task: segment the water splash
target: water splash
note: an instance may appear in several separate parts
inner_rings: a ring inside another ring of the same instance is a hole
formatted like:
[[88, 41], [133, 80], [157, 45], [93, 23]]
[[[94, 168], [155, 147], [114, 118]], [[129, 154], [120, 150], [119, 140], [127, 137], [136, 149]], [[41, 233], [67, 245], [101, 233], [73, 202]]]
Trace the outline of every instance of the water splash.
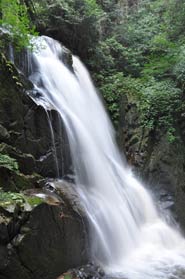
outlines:
[[32, 67], [33, 71], [30, 75], [30, 79], [34, 84], [35, 88], [42, 96], [39, 102], [44, 106], [48, 103], [58, 111], [65, 125], [68, 136], [76, 177], [76, 186], [82, 202], [87, 212], [91, 225], [92, 255], [108, 272], [123, 278], [123, 276], [130, 279], [151, 279], [184, 278], [181, 273], [185, 271], [185, 242], [181, 234], [161, 220], [148, 193], [144, 188], [133, 176], [130, 170], [124, 164], [115, 142], [113, 129], [87, 71], [83, 65], [77, 57], [73, 57], [74, 74], [61, 62], [62, 49], [59, 43], [47, 37], [38, 38], [44, 46], [41, 50], [31, 54]]

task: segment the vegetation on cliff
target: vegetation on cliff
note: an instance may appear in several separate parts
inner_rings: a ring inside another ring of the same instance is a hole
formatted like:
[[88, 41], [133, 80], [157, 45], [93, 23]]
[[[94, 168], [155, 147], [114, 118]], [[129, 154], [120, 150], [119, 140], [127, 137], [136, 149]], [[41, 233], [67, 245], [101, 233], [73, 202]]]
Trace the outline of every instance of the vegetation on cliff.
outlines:
[[184, 108], [185, 64], [184, 56], [185, 46], [185, 36], [183, 26], [185, 19], [184, 13], [185, 5], [183, 0], [167, 1], [156, 0], [154, 1], [148, 0], [132, 1], [88, 0], [66, 1], [44, 0], [40, 1], [35, 0], [31, 1], [33, 7], [30, 16], [40, 33], [51, 36], [61, 41], [76, 54], [79, 55], [88, 66], [97, 85], [104, 97], [113, 120], [116, 126], [118, 124], [119, 116], [119, 101], [121, 96], [126, 93], [131, 95], [137, 99], [138, 106], [141, 116], [141, 124], [146, 127], [153, 129], [157, 127], [163, 127], [169, 136], [170, 141], [175, 140], [175, 122], [176, 115], [183, 112]]
[[[156, 1], [143, 0], [133, 6], [123, 13], [119, 24], [114, 19], [112, 29], [105, 40], [99, 42], [98, 50], [95, 54], [95, 60], [90, 61], [91, 65], [97, 65], [93, 69], [99, 87], [105, 97], [110, 111], [114, 120], [118, 120], [118, 115], [119, 99], [121, 95], [126, 93], [137, 99], [138, 108], [141, 116], [141, 123], [146, 127], [153, 129], [157, 127], [163, 127], [167, 131], [170, 141], [175, 140], [175, 117], [184, 111], [184, 104], [183, 100], [184, 96], [184, 84], [185, 80], [184, 69], [184, 42], [185, 36], [182, 23], [185, 19], [184, 12], [185, 6], [184, 1]], [[101, 55], [97, 55], [101, 52]]]
[[121, 96], [126, 93], [132, 95], [138, 99], [138, 106], [141, 116], [141, 123], [152, 130], [157, 126], [164, 126], [172, 142], [175, 137], [175, 116], [184, 111], [185, 63], [184, 55], [185, 49], [185, 35], [183, 27], [185, 20], [185, 4], [183, 0], [168, 1], [154, 0], [127, 1], [93, 0], [73, 0], [67, 1], [45, 0], [19, 1], [9, 0], [1, 2], [1, 24], [13, 34], [13, 40], [19, 48], [29, 44], [29, 34], [35, 34], [34, 26], [43, 34], [49, 35], [61, 41], [75, 53], [79, 55], [89, 67], [100, 91], [104, 97], [113, 120], [117, 126], [119, 118], [119, 101]]
[[37, 33], [34, 26], [31, 22], [29, 15], [28, 6], [26, 5], [26, 1], [16, 0], [1, 0], [0, 3], [0, 25], [10, 34], [4, 41], [1, 37], [0, 48], [2, 48], [8, 43], [12, 43], [17, 50], [30, 46], [30, 36], [32, 35], [36, 35]]

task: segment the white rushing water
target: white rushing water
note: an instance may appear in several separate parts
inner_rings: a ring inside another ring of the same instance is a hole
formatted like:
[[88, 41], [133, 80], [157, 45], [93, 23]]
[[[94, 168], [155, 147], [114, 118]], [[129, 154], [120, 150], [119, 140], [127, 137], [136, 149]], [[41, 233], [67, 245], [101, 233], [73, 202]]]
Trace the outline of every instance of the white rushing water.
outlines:
[[44, 106], [46, 101], [58, 111], [65, 125], [69, 140], [73, 162], [76, 174], [76, 187], [90, 220], [92, 235], [92, 253], [94, 257], [105, 269], [109, 273], [122, 278], [141, 279], [185, 278], [185, 258], [185, 241], [178, 231], [168, 226], [159, 216], [148, 192], [133, 176], [130, 170], [124, 163], [115, 142], [113, 129], [100, 99], [84, 66], [77, 57], [73, 57], [74, 74], [61, 62], [62, 50], [59, 43], [47, 37], [39, 38], [42, 48], [31, 55], [32, 71], [29, 79], [34, 83], [35, 89], [42, 94], [41, 102]]

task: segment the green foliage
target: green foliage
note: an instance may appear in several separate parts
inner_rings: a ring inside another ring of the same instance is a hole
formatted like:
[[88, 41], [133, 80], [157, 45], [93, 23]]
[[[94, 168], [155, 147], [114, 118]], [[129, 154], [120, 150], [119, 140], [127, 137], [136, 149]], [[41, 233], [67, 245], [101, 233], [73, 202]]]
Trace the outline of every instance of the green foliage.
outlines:
[[7, 155], [1, 154], [0, 152], [0, 166], [5, 167], [17, 173], [19, 172], [18, 164], [16, 160]]
[[26, 5], [24, 5], [24, 2], [17, 0], [1, 0], [0, 5], [1, 16], [0, 25], [4, 28], [9, 32], [14, 44], [18, 50], [24, 47], [26, 47], [30, 46], [30, 35], [36, 35], [35, 29], [33, 26], [31, 27]]
[[10, 192], [10, 191], [7, 192], [3, 191], [0, 187], [0, 206], [5, 207], [14, 206], [17, 204], [18, 204], [23, 207], [27, 205], [25, 204], [31, 205], [29, 206], [34, 207], [38, 205], [43, 202], [43, 199], [39, 198], [40, 197], [32, 196], [28, 197], [21, 193], [14, 192]]
[[96, 2], [96, 0], [84, 0], [85, 6], [85, 10], [87, 15], [90, 16], [98, 16], [102, 15], [102, 11], [100, 7]]
[[89, 61], [90, 66], [92, 67], [95, 72], [102, 70], [106, 73], [111, 73], [116, 71], [114, 70], [118, 71], [119, 67], [121, 70], [124, 63], [124, 58], [122, 54], [124, 50], [123, 46], [119, 43], [117, 41], [114, 37], [110, 37], [112, 38], [108, 38], [104, 41], [100, 41], [96, 47], [94, 53], [94, 59]]
[[167, 31], [170, 39], [174, 40], [184, 39], [185, 33], [185, 28], [184, 30], [185, 22], [185, 4], [184, 0], [169, 0], [168, 3], [168, 8], [166, 9], [166, 13]]
[[23, 204], [25, 201], [23, 195], [21, 193], [5, 192], [0, 188], [0, 206], [5, 207], [12, 205], [21, 204]]
[[119, 23], [115, 20], [109, 34], [102, 40], [100, 40], [95, 52], [94, 59], [91, 59], [91, 67], [96, 72], [101, 70], [101, 75], [94, 75], [101, 92], [104, 97], [110, 113], [114, 122], [117, 123], [119, 118], [119, 108], [120, 96], [126, 94], [129, 99], [134, 99], [138, 106], [140, 113], [141, 125], [150, 129], [162, 128], [166, 131], [168, 139], [172, 143], [175, 139], [175, 126], [176, 116], [183, 111], [184, 104], [182, 99], [185, 83], [185, 52], [184, 48], [185, 38], [184, 30], [185, 16], [184, 10], [185, 4], [183, 0], [164, 0], [142, 0], [136, 8], [129, 9], [123, 14], [122, 19]]
[[[51, 17], [59, 20], [66, 19], [64, 20], [69, 20], [71, 23], [76, 22], [76, 23], [81, 21], [85, 18], [93, 16], [98, 16], [102, 14], [102, 11], [100, 7], [96, 2], [95, 0], [81, 0], [71, 1], [57, 0], [59, 1], [53, 0], [55, 1], [47, 1], [48, 7], [44, 7], [46, 1], [42, 3], [41, 1], [37, 2], [37, 9], [41, 8], [40, 12], [41, 11], [46, 13], [48, 12], [48, 8], [52, 10], [51, 11], [50, 13]], [[60, 19], [59, 15], [63, 17]]]
[[144, 79], [140, 79], [128, 77], [123, 80], [123, 89], [124, 93], [126, 93], [128, 97], [134, 98], [140, 112], [140, 121], [142, 126], [152, 130], [157, 128], [161, 128], [166, 131], [168, 139], [172, 143], [175, 139], [175, 132], [174, 123], [175, 115], [181, 111], [182, 107], [181, 95], [182, 93], [180, 89], [176, 87], [176, 85], [172, 80], [157, 81], [152, 77], [148, 82]]
[[106, 72], [108, 68], [110, 73], [113, 70], [115, 70], [115, 60], [112, 56], [111, 54], [110, 47], [105, 43], [107, 42], [101, 41], [103, 42], [99, 42], [95, 49], [93, 59], [90, 59], [89, 64], [91, 68], [92, 70], [93, 68], [93, 72], [97, 73], [102, 70], [104, 72]]
[[101, 75], [97, 76], [97, 77], [101, 83], [102, 85], [100, 88], [101, 93], [102, 93], [104, 98], [107, 105], [108, 110], [110, 114], [115, 125], [119, 124], [118, 123], [119, 117], [119, 103], [120, 97], [123, 93], [124, 95], [123, 84], [123, 74], [118, 72], [118, 73], [112, 75], [105, 78]]
[[173, 73], [175, 76], [180, 86], [184, 91], [185, 87], [185, 45], [183, 44], [179, 49], [179, 53], [176, 60], [176, 63], [173, 69]]
[[73, 277], [74, 276], [70, 273], [64, 273], [63, 277], [65, 278], [63, 279], [72, 279]]
[[175, 85], [172, 81], [168, 80], [164, 81], [155, 81], [153, 78], [150, 82], [146, 83], [142, 90], [140, 94], [140, 106], [139, 108], [142, 113], [142, 119], [143, 125], [153, 129], [155, 126], [159, 126], [164, 127], [168, 130], [172, 131], [173, 124], [174, 118], [173, 119], [174, 114], [178, 112], [181, 102], [181, 90], [175, 87]]
[[28, 204], [32, 207], [34, 207], [38, 205], [43, 202], [43, 199], [39, 197], [35, 196], [32, 196], [28, 197], [24, 196], [24, 198]]
[[[181, 111], [183, 106], [182, 97], [185, 85], [185, 35], [184, 31], [185, 19], [185, 4], [184, 0], [149, 0], [135, 1], [135, 6], [128, 5], [127, 8], [120, 10], [120, 5], [124, 1], [110, 0], [33, 0], [36, 14], [35, 22], [41, 29], [50, 30], [48, 34], [52, 36], [57, 34], [55, 38], [60, 40], [75, 53], [77, 53], [89, 67], [104, 98], [113, 121], [117, 125], [119, 118], [120, 97], [125, 93], [130, 99], [136, 98], [141, 116], [141, 124], [146, 127], [153, 129], [157, 127], [163, 127], [167, 132], [170, 143], [174, 140], [175, 131], [174, 124], [176, 115]], [[27, 35], [30, 30], [30, 25], [26, 7], [21, 0], [2, 0], [1, 10], [4, 10], [3, 14], [4, 26], [13, 33], [16, 41], [22, 42], [21, 46], [28, 43], [21, 38], [28, 39]]]
[[[185, 5], [184, 0], [150, 0], [134, 1], [136, 5], [130, 5], [130, 1], [125, 1], [107, 0], [45, 0], [35, 1], [35, 6], [39, 20], [41, 20], [44, 25], [52, 30], [58, 30], [58, 26], [62, 26], [59, 39], [74, 52], [78, 54], [89, 67], [98, 86], [105, 100], [109, 112], [115, 125], [117, 125], [119, 118], [120, 97], [125, 94], [131, 99], [135, 99], [141, 116], [141, 124], [145, 127], [152, 129], [159, 127], [163, 127], [166, 131], [170, 142], [174, 140], [175, 131], [174, 126], [176, 114], [182, 111], [183, 105], [181, 101], [185, 84], [185, 35], [184, 31], [185, 19]], [[128, 6], [124, 9], [127, 2]]]
[[169, 127], [167, 131], [167, 139], [169, 143], [171, 143], [175, 142], [176, 138], [175, 134], [176, 132], [175, 128], [172, 126], [173, 127]]
[[[97, 4], [95, 0], [55, 0], [46, 0], [44, 1], [35, 1], [36, 19], [36, 25], [47, 28], [49, 25], [49, 29], [53, 31], [56, 35], [55, 38], [62, 41], [65, 45], [75, 53], [76, 53], [85, 59], [89, 56], [98, 40], [99, 36], [99, 22], [103, 16], [103, 11], [99, 5]], [[55, 32], [60, 27], [61, 25], [60, 32]], [[48, 35], [53, 36], [52, 32]]]

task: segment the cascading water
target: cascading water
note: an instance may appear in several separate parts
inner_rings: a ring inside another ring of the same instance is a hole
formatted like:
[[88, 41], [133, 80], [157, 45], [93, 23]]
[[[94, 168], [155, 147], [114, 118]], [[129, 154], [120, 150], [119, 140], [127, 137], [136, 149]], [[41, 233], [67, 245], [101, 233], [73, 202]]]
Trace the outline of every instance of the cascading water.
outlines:
[[62, 54], [62, 49], [59, 43], [47, 37], [38, 38], [41, 42], [42, 48], [31, 54], [32, 71], [29, 78], [33, 82], [36, 91], [40, 92], [42, 96], [40, 101], [44, 107], [47, 102], [58, 111], [65, 125], [69, 140], [76, 177], [76, 187], [82, 202], [87, 212], [90, 221], [92, 234], [92, 255], [105, 269], [109, 273], [116, 274], [122, 278], [139, 279], [185, 278], [185, 272], [182, 276], [185, 269], [185, 242], [180, 233], [170, 227], [160, 219], [149, 194], [144, 188], [133, 176], [129, 168], [125, 166], [114, 140], [114, 131], [89, 76], [87, 71], [77, 57], [73, 57], [74, 74], [64, 65], [60, 58]]

